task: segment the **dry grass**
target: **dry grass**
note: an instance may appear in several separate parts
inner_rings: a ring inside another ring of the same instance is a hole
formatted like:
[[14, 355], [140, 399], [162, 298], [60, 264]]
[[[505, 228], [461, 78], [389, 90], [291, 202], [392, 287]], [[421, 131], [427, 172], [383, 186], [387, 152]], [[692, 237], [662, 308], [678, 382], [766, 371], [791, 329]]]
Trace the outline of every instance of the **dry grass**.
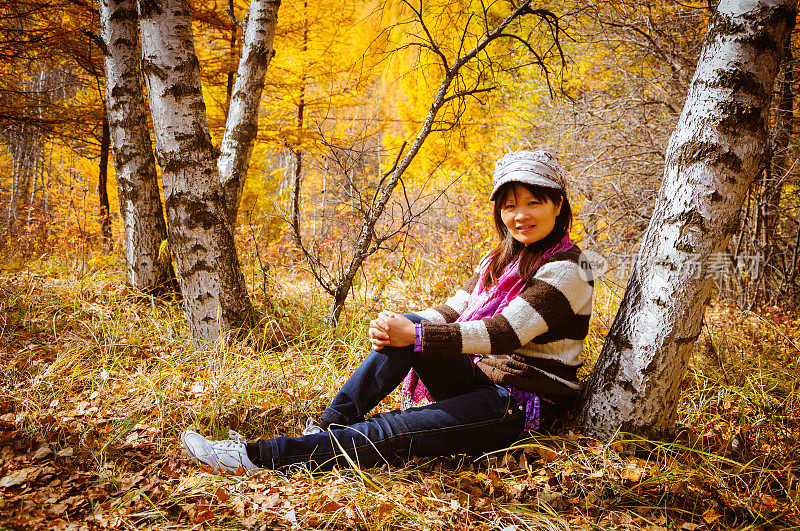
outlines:
[[[141, 297], [125, 288], [117, 262], [105, 259], [80, 265], [48, 258], [0, 275], [0, 357], [5, 370], [0, 377], [0, 528], [95, 528], [478, 529], [783, 529], [800, 526], [797, 478], [800, 399], [796, 384], [800, 322], [775, 309], [756, 315], [718, 304], [712, 309], [684, 385], [679, 432], [672, 443], [632, 440], [609, 444], [582, 437], [577, 430], [522, 441], [509, 451], [475, 458], [462, 456], [415, 461], [402, 468], [336, 471], [316, 476], [301, 468], [288, 475], [265, 471], [249, 478], [209, 476], [184, 460], [177, 436], [186, 427], [220, 436], [230, 427], [250, 437], [297, 434], [305, 417], [316, 415], [365, 354], [364, 323], [389, 300], [395, 309], [417, 308], [439, 301], [457, 285], [456, 267], [417, 259], [411, 274], [401, 280], [389, 264], [376, 264], [360, 287], [338, 331], [325, 328], [326, 300], [300, 269], [288, 264], [262, 273], [250, 270], [254, 285], [266, 285], [279, 314], [301, 325], [296, 338], [280, 350], [262, 349], [257, 330], [252, 340], [199, 348], [189, 341], [180, 303]], [[619, 299], [616, 290], [599, 283], [587, 351], [590, 358], [598, 353]], [[389, 397], [381, 408], [397, 407], [397, 397]]]

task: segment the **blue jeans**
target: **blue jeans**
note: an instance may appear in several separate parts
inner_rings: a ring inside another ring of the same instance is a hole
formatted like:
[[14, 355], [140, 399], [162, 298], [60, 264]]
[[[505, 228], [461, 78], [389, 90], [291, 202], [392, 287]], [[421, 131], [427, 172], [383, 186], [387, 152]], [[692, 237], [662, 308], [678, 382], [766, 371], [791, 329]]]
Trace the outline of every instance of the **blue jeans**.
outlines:
[[[422, 356], [411, 347], [385, 347], [379, 351], [371, 351], [321, 416], [322, 423], [328, 425], [327, 432], [299, 437], [279, 437], [257, 441], [262, 466], [273, 469], [281, 469], [297, 463], [305, 463], [322, 470], [349, 465], [343, 451], [357, 466], [366, 467], [399, 461], [414, 456], [432, 456], [481, 452], [509, 446], [522, 435], [524, 424], [523, 414], [506, 388], [491, 382], [480, 372], [476, 373], [468, 355], [444, 356]], [[366, 414], [399, 385], [413, 367], [436, 402], [425, 406], [377, 414], [365, 419]], [[405, 315], [415, 323], [423, 319], [414, 314]]]

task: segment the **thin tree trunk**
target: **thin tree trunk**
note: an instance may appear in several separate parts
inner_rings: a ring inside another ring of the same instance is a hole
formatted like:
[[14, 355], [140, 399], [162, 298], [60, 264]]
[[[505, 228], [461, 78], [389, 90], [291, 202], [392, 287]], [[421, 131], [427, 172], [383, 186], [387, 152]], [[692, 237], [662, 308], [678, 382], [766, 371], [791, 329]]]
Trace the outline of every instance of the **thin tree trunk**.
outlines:
[[9, 201], [6, 213], [6, 234], [12, 236], [16, 234], [17, 207], [19, 191], [20, 173], [20, 162], [16, 154], [16, 149], [12, 142], [11, 150], [12, 152], [12, 180]]
[[224, 201], [230, 227], [235, 227], [241, 195], [258, 127], [258, 112], [266, 71], [270, 61], [274, 54], [273, 43], [280, 0], [251, 0], [247, 26], [244, 33], [242, 51], [231, 98], [225, 130], [217, 163], [220, 177], [224, 192]]
[[[298, 148], [292, 151], [294, 159], [294, 173], [293, 177], [290, 201], [290, 221], [295, 239], [295, 241], [298, 246], [302, 245], [300, 221], [301, 194], [302, 186], [302, 171], [303, 151]], [[300, 103], [298, 107], [298, 127], [302, 128], [303, 125], [305, 104], [305, 91], [301, 92]]]
[[106, 113], [104, 113], [102, 124], [102, 132], [98, 184], [98, 193], [100, 208], [100, 217], [101, 239], [103, 247], [106, 252], [110, 249], [112, 233], [108, 192], [107, 188], [108, 164], [110, 145], [110, 136], [108, 119]]
[[766, 202], [767, 206], [765, 214], [764, 225], [767, 240], [775, 242], [776, 238], [780, 211], [779, 205], [786, 174], [790, 169], [792, 162], [789, 156], [789, 146], [793, 131], [793, 122], [794, 104], [793, 85], [794, 81], [791, 49], [788, 49], [783, 65], [783, 76], [779, 85], [779, 98], [773, 127], [775, 131], [773, 143], [771, 164], [772, 182], [767, 192]]
[[127, 279], [130, 285], [145, 293], [162, 294], [176, 291], [177, 284], [168, 253], [160, 255], [161, 244], [168, 240], [150, 135], [148, 128], [141, 73], [138, 22], [135, 0], [99, 0], [101, 33], [105, 47], [104, 52], [107, 114], [124, 235]]
[[32, 178], [30, 194], [28, 200], [27, 219], [27, 223], [28, 227], [30, 227], [32, 219], [38, 180], [39, 175], [38, 170], [38, 160], [32, 172]]
[[[295, 162], [290, 201], [290, 222], [296, 245], [302, 248], [302, 239], [300, 221], [301, 191], [302, 189], [302, 169], [303, 151], [298, 147], [292, 150]], [[300, 93], [297, 111], [297, 122], [298, 131], [302, 131], [304, 120], [306, 88], [307, 79], [305, 70], [302, 75]], [[301, 49], [303, 58], [307, 50], [308, 42], [308, 32], [307, 1], [304, 1], [304, 10], [303, 43]]]
[[[168, 221], [169, 241], [177, 262], [178, 276], [191, 331], [195, 339], [213, 341], [221, 334], [248, 324], [255, 315], [241, 270], [229, 218], [226, 212], [223, 189], [208, 126], [200, 79], [199, 65], [194, 47], [189, 0], [139, 0], [143, 64], [163, 184]], [[234, 101], [241, 97], [235, 90]]]
[[300, 220], [301, 195], [302, 185], [302, 165], [303, 153], [301, 149], [292, 150], [294, 161], [294, 167], [290, 200], [290, 222], [295, 242], [299, 247], [302, 243]]
[[50, 225], [49, 194], [49, 188], [53, 171], [53, 156], [54, 144], [51, 140], [48, 158], [46, 180], [43, 165], [42, 184], [42, 197], [41, 201], [42, 207], [42, 213], [40, 223], [41, 229], [39, 233], [40, 241], [39, 249], [45, 249], [49, 240], [50, 231], [51, 223]]
[[797, 0], [748, 1], [722, 0], [710, 25], [706, 42], [681, 116], [667, 148], [665, 175], [658, 199], [618, 313], [611, 328], [598, 361], [585, 388], [578, 422], [598, 434], [609, 434], [618, 429], [654, 437], [666, 436], [674, 429], [681, 383], [713, 289], [713, 277], [707, 273], [707, 257], [723, 250], [738, 225], [737, 215], [751, 183], [765, 166], [771, 92], [777, 71], [786, 50]]
[[785, 261], [783, 254], [791, 253], [791, 241], [782, 240], [779, 222], [781, 213], [780, 204], [785, 182], [792, 165], [789, 155], [790, 140], [793, 133], [793, 80], [794, 82], [791, 48], [789, 48], [783, 64], [783, 76], [779, 83], [777, 108], [773, 128], [772, 156], [769, 172], [771, 178], [765, 181], [762, 198], [763, 204], [763, 212], [762, 229], [764, 242], [763, 253], [763, 266], [760, 270], [759, 280], [763, 281], [763, 289], [758, 299], [770, 304], [778, 304], [783, 295], [775, 288], [783, 282], [786, 270], [778, 264]]
[[12, 152], [14, 160], [12, 180], [12, 186], [7, 215], [7, 229], [9, 235], [16, 235], [20, 229], [22, 214], [27, 209], [31, 185], [31, 177], [35, 172], [35, 165], [39, 152], [38, 139], [33, 139], [30, 131], [24, 126], [18, 135], [12, 142]]

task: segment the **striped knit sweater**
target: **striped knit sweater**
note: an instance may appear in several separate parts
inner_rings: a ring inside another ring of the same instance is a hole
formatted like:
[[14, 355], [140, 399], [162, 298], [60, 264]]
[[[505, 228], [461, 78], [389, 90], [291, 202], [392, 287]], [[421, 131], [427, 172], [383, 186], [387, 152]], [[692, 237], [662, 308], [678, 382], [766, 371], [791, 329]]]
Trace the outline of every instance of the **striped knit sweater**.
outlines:
[[576, 245], [570, 249], [556, 254], [543, 263], [521, 293], [500, 312], [492, 317], [475, 321], [455, 322], [467, 306], [470, 296], [480, 279], [480, 270], [476, 271], [461, 289], [442, 306], [416, 313], [429, 321], [422, 324], [422, 355], [442, 355], [462, 353], [485, 355], [475, 364], [491, 381], [504, 385], [512, 385], [552, 400], [562, 407], [569, 407], [577, 397], [581, 387], [576, 374], [582, 363], [580, 356], [588, 329], [591, 312], [593, 282], [584, 280], [581, 276], [578, 261], [581, 251]]

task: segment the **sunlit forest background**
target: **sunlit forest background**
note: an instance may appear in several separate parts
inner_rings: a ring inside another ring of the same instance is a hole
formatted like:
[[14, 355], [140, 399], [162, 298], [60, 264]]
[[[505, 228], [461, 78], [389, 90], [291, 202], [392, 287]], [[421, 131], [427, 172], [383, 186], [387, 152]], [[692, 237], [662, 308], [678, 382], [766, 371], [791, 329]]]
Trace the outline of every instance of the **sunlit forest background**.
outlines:
[[[494, 63], [474, 70], [492, 90], [470, 97], [449, 118], [448, 129], [431, 136], [403, 182], [416, 223], [390, 244], [430, 252], [453, 246], [452, 262], [462, 262], [460, 252], [481, 251], [492, 234], [486, 216], [494, 160], [509, 150], [540, 147], [553, 150], [572, 177], [571, 190], [578, 217], [573, 237], [604, 255], [632, 253], [648, 220], [663, 168], [663, 149], [680, 110], [705, 31], [709, 10], [675, 4], [559, 5], [561, 32], [557, 45], [545, 23], [529, 29], [542, 62], [511, 42], [492, 50]], [[341, 245], [372, 182], [390, 166], [400, 144], [419, 128], [438, 86], [436, 61], [405, 36], [399, 8], [376, 2], [306, 4], [286, 1], [281, 7], [275, 44], [276, 55], [268, 70], [260, 114], [259, 132], [240, 209], [238, 229], [245, 254], [258, 243], [263, 252], [294, 262], [286, 226], [290, 186], [296, 171], [303, 173], [303, 225], [320, 248]], [[20, 28], [3, 50], [8, 74], [2, 79], [3, 115], [2, 192], [4, 250], [23, 259], [58, 250], [73, 250], [81, 266], [121, 245], [121, 230], [113, 171], [103, 140], [102, 52], [90, 35], [98, 35], [96, 10], [71, 3], [23, 4], [4, 21]], [[242, 33], [225, 10], [240, 18], [247, 13], [247, 3], [194, 6], [195, 32], [212, 135], [221, 140]], [[458, 47], [459, 3], [429, 7], [434, 32], [449, 51]], [[103, 194], [108, 193], [109, 228], [104, 230]]]
[[[259, 128], [234, 232], [249, 292], [259, 310], [286, 322], [283, 347], [268, 340], [202, 347], [190, 341], [179, 297], [144, 297], [125, 286], [124, 242], [104, 103], [103, 56], [96, 5], [73, 0], [20, 0], [0, 7], [0, 352], [5, 374], [0, 381], [0, 459], [2, 463], [0, 528], [38, 528], [88, 522], [86, 528], [191, 527], [570, 529], [774, 529], [800, 526], [797, 365], [800, 354], [800, 221], [793, 95], [798, 88], [792, 59], [783, 66], [773, 96], [775, 132], [772, 151], [784, 161], [754, 182], [728, 250], [717, 265], [717, 291], [685, 383], [678, 438], [643, 457], [566, 430], [476, 462], [455, 458], [419, 461], [397, 471], [337, 471], [325, 476], [261, 476], [243, 482], [196, 473], [182, 458], [176, 434], [193, 424], [220, 434], [232, 427], [251, 437], [290, 434], [323, 407], [365, 353], [364, 324], [383, 307], [406, 312], [440, 303], [462, 283], [494, 241], [488, 196], [495, 159], [513, 149], [545, 148], [554, 152], [569, 175], [569, 194], [576, 217], [570, 236], [583, 249], [596, 253], [598, 279], [584, 375], [588, 373], [610, 327], [661, 183], [666, 145], [679, 117], [712, 14], [708, 3], [662, 1], [541, 2], [538, 6], [558, 14], [558, 32], [541, 20], [515, 23], [532, 48], [511, 39], [499, 43], [464, 75], [467, 81], [487, 88], [449, 106], [400, 183], [376, 230], [385, 239], [359, 272], [337, 328], [326, 322], [331, 300], [324, 287], [350, 258], [365, 207], [402, 147], [420, 128], [439, 84], [440, 64], [409, 25], [407, 7], [392, 1], [283, 0], [259, 113]], [[193, 2], [194, 33], [213, 141], [219, 146], [229, 106], [248, 2]], [[425, 2], [428, 30], [449, 54], [457, 55], [472, 2]], [[292, 184], [302, 182], [299, 217], [306, 254], [291, 231]], [[488, 21], [501, 19], [499, 3]], [[381, 407], [397, 407], [394, 397]]]

